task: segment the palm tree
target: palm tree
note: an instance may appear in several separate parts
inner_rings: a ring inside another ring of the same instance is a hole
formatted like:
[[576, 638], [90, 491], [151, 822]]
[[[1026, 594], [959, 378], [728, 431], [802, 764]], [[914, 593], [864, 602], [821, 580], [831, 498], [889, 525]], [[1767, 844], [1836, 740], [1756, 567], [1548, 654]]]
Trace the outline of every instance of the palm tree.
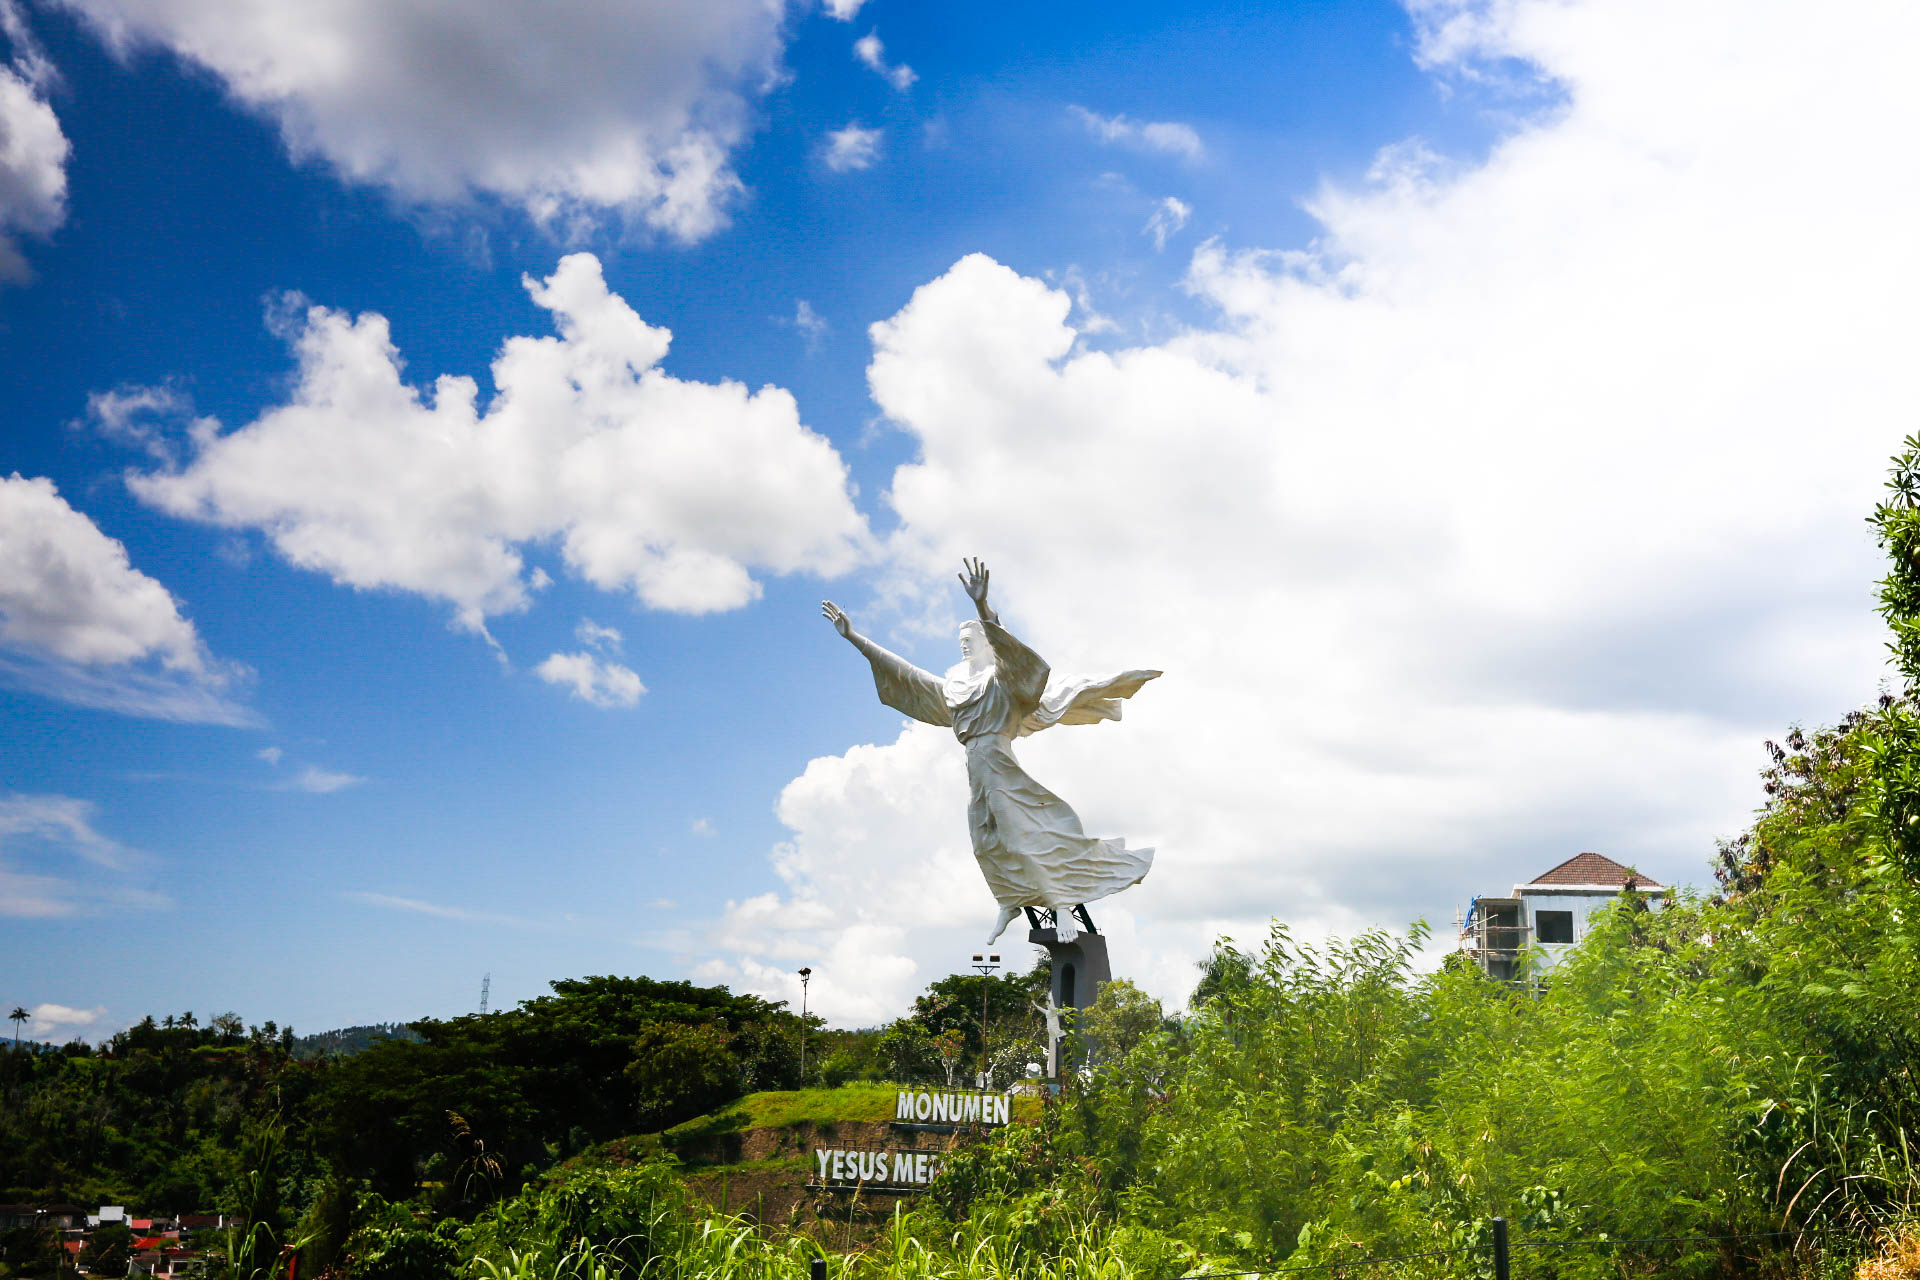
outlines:
[[14, 1023], [14, 1046], [17, 1050], [21, 1024], [32, 1016], [23, 1006], [15, 1006], [9, 1016]]

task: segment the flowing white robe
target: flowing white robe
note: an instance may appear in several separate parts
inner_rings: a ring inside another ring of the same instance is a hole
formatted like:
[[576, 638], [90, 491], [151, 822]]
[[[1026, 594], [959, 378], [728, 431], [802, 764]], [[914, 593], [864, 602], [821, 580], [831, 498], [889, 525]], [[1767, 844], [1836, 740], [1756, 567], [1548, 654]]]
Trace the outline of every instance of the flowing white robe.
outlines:
[[1049, 669], [1045, 661], [995, 622], [983, 624], [996, 661], [988, 670], [941, 679], [870, 642], [861, 647], [871, 664], [880, 701], [921, 722], [951, 727], [966, 750], [970, 794], [968, 815], [973, 852], [989, 886], [1002, 908], [1065, 907], [1096, 901], [1142, 880], [1151, 866], [1152, 848], [1128, 849], [1123, 839], [1088, 838], [1072, 808], [1025, 772], [1010, 750], [1014, 739], [1059, 724], [1080, 724], [1120, 718], [1120, 704], [1161, 672], [1138, 669], [1103, 678], [1074, 678], [1048, 690]]

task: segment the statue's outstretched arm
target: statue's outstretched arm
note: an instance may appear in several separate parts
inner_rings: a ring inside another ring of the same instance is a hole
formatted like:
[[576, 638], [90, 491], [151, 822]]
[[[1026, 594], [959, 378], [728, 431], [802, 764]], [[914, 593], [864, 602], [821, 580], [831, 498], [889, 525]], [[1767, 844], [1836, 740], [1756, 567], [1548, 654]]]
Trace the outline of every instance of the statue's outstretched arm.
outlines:
[[878, 653], [886, 652], [852, 627], [851, 618], [832, 601], [822, 601], [822, 615], [829, 620], [839, 634], [870, 660]]
[[881, 647], [853, 629], [850, 618], [831, 601], [823, 601], [822, 613], [834, 626], [836, 630], [867, 658], [872, 666], [877, 692], [882, 703], [921, 721], [942, 726], [951, 726], [952, 718], [941, 694], [940, 681], [934, 676]]

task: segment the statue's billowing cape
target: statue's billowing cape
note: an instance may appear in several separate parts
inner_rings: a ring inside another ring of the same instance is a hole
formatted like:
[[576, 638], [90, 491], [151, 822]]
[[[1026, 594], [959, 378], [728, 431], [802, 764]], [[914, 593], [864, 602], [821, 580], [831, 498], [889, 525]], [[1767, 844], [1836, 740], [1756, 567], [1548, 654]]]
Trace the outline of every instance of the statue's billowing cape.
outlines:
[[1050, 682], [1038, 708], [1023, 719], [1019, 733], [1026, 736], [1057, 724], [1088, 724], [1106, 720], [1120, 720], [1122, 713], [1121, 701], [1132, 696], [1149, 681], [1161, 675], [1159, 670], [1137, 669], [1103, 677], [1077, 676]]

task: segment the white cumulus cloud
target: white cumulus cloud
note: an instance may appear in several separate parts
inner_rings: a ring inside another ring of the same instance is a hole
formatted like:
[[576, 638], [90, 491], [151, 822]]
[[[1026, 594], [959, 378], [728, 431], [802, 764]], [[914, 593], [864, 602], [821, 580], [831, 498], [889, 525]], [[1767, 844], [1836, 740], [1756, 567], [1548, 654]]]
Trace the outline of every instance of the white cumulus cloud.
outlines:
[[889, 64], [885, 58], [884, 47], [876, 32], [871, 32], [854, 43], [854, 52], [857, 60], [884, 78], [898, 91], [905, 92], [917, 81], [918, 76], [910, 67], [903, 64]]
[[840, 173], [866, 170], [878, 161], [882, 131], [863, 127], [856, 122], [852, 122], [842, 129], [828, 133], [822, 158], [829, 169]]
[[594, 706], [605, 708], [634, 707], [646, 690], [638, 675], [626, 666], [581, 651], [552, 654], [535, 668], [535, 674], [548, 683], [570, 688], [573, 696]]
[[31, 1018], [24, 1033], [36, 1039], [66, 1035], [71, 1036], [97, 1025], [107, 1012], [104, 1006], [83, 1009], [50, 1002], [41, 1002], [28, 1009]]
[[71, 147], [45, 94], [56, 77], [14, 0], [0, 0], [0, 33], [10, 50], [10, 59], [0, 67], [0, 283], [23, 283], [33, 278], [17, 237], [46, 238], [65, 221], [67, 188], [66, 167]]
[[522, 556], [526, 545], [555, 539], [567, 566], [600, 589], [630, 591], [650, 607], [695, 614], [740, 607], [760, 594], [752, 572], [840, 574], [862, 559], [869, 535], [848, 494], [846, 467], [829, 442], [802, 425], [793, 396], [781, 388], [682, 381], [659, 369], [672, 335], [646, 323], [605, 284], [597, 258], [566, 256], [547, 280], [525, 282], [535, 302], [554, 314], [559, 337], [510, 337], [493, 365], [494, 395], [483, 404], [472, 378], [443, 376], [427, 394], [405, 382], [385, 318], [309, 306], [297, 326], [298, 375], [289, 399], [232, 432], [202, 425], [187, 466], [134, 476], [129, 483], [142, 499], [172, 514], [234, 528], [258, 528], [287, 559], [354, 587], [399, 589], [446, 602], [463, 625], [482, 630], [486, 615], [524, 608], [546, 578]]
[[407, 201], [448, 202], [484, 194], [518, 204], [548, 222], [616, 210], [678, 239], [694, 240], [716, 229], [738, 184], [728, 154], [744, 134], [751, 98], [778, 77], [785, 5], [764, 0], [662, 0], [639, 7], [570, 0], [531, 5], [512, 0], [389, 0], [368, 4], [288, 4], [267, 0], [63, 0], [123, 52], [156, 45], [214, 74], [237, 102], [274, 122], [295, 158], [319, 158], [349, 181], [380, 185]]
[[1105, 116], [1078, 105], [1068, 107], [1070, 115], [1082, 125], [1088, 133], [1103, 143], [1129, 146], [1136, 149], [1173, 155], [1188, 160], [1198, 160], [1204, 156], [1205, 148], [1197, 131], [1190, 125], [1179, 122], [1141, 122], [1123, 115]]
[[[1276, 915], [1314, 933], [1426, 918], [1444, 935], [1455, 907], [1591, 847], [1668, 882], [1703, 882], [1714, 838], [1738, 832], [1758, 800], [1759, 739], [1870, 700], [1885, 666], [1871, 585], [1881, 570], [1864, 518], [1920, 401], [1909, 374], [1920, 257], [1910, 230], [1920, 170], [1901, 164], [1920, 86], [1904, 69], [1920, 10], [1877, 5], [1848, 23], [1810, 24], [1796, 5], [1721, 2], [1681, 8], [1651, 0], [1511, 0], [1422, 7], [1425, 58], [1449, 75], [1466, 59], [1524, 59], [1561, 93], [1473, 165], [1439, 166], [1416, 145], [1390, 148], [1370, 183], [1314, 193], [1317, 241], [1282, 253], [1204, 246], [1187, 282], [1215, 319], [1160, 344], [1098, 352], [1078, 340], [1067, 295], [980, 256], [964, 259], [874, 330], [873, 397], [919, 448], [894, 477], [896, 589], [947, 583], [963, 553], [986, 557], [1009, 624], [1063, 672], [1161, 667], [1118, 724], [1057, 729], [1020, 743], [1024, 763], [1078, 809], [1088, 829], [1159, 849], [1146, 883], [1094, 907], [1120, 971], [1177, 1001], [1215, 933], [1253, 940]], [[812, 763], [782, 798], [781, 892], [732, 906], [708, 969], [784, 997], [783, 969], [855, 935], [833, 1016], [853, 1023], [953, 964], [955, 929], [983, 930], [993, 906], [966, 853], [959, 749], [947, 732], [914, 728]], [[848, 651], [841, 696], [872, 698], [862, 663]], [[930, 668], [951, 660], [944, 641], [917, 655]]]
[[124, 544], [103, 534], [90, 518], [69, 505], [49, 478], [0, 477], [0, 678], [21, 687], [76, 703], [156, 718], [233, 724], [250, 723], [251, 715], [229, 701], [225, 692], [241, 671], [212, 657], [171, 593], [160, 583], [132, 566]]

